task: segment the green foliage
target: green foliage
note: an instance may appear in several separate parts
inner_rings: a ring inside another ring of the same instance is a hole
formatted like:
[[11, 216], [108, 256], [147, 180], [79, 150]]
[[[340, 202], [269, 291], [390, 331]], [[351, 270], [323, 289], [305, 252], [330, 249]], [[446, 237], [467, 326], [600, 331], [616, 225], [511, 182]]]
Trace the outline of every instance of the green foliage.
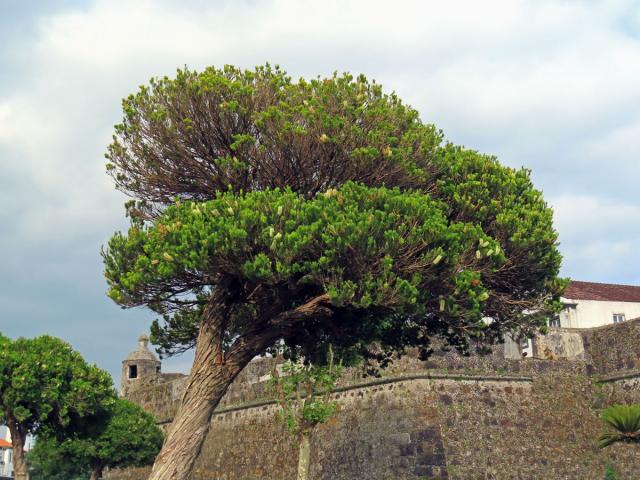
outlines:
[[109, 375], [95, 366], [87, 364], [78, 352], [74, 351], [68, 344], [56, 338], [45, 335], [31, 339], [19, 338], [13, 341], [0, 335], [0, 420], [10, 424], [14, 422], [21, 435], [32, 434], [37, 435], [45, 429], [57, 435], [88, 428], [100, 420], [115, 401], [116, 395]]
[[424, 174], [421, 153], [428, 154], [441, 140], [441, 134], [431, 125], [422, 124], [415, 110], [403, 104], [395, 94], [385, 94], [379, 84], [348, 74], [295, 82], [281, 69], [267, 65], [251, 71], [228, 66], [221, 69], [211, 67], [200, 73], [186, 69], [177, 71], [175, 78], [153, 79], [123, 101], [123, 122], [115, 127], [115, 134], [107, 154], [107, 171], [114, 179], [118, 187], [135, 198], [157, 205], [172, 204], [175, 197], [200, 201], [210, 199], [214, 192], [231, 189], [236, 193], [287, 186], [307, 196], [339, 186], [348, 180], [365, 182], [372, 186], [392, 185], [414, 186]]
[[328, 354], [329, 358], [326, 365], [316, 365], [307, 363], [287, 361], [274, 367], [270, 381], [270, 389], [275, 394], [281, 409], [280, 416], [291, 433], [295, 435], [308, 434], [319, 424], [324, 423], [332, 417], [337, 409], [337, 403], [330, 400], [330, 396], [338, 379], [342, 373], [342, 365], [335, 365], [333, 361], [333, 351], [330, 349]]
[[30, 477], [33, 480], [86, 480], [92, 471], [88, 464], [78, 460], [75, 456], [69, 455], [61, 451], [60, 443], [53, 437], [43, 435], [38, 437], [35, 446], [27, 455]]
[[609, 463], [606, 467], [605, 473], [604, 480], [620, 480], [620, 478], [616, 470], [613, 465]]
[[635, 404], [629, 405], [613, 405], [604, 410], [601, 416], [602, 420], [612, 428], [616, 432], [608, 432], [603, 434], [599, 439], [599, 447], [604, 448], [618, 442], [629, 443], [640, 443], [640, 405]]
[[118, 399], [113, 408], [108, 419], [101, 430], [90, 436], [84, 435], [69, 436], [64, 439], [57, 439], [46, 434], [38, 437], [35, 448], [29, 453], [29, 459], [34, 471], [33, 477], [45, 479], [80, 477], [95, 469], [135, 466], [144, 466], [152, 463], [162, 444], [163, 438], [162, 433], [156, 425], [154, 418], [140, 407], [124, 399]]
[[438, 302], [425, 287], [446, 271], [456, 290], [445, 300], [449, 309], [457, 308], [477, 311], [486, 296], [477, 273], [469, 270], [456, 272], [461, 255], [473, 256], [478, 252], [483, 260], [475, 261], [479, 268], [497, 269], [504, 263], [504, 257], [498, 244], [473, 225], [459, 223], [448, 225], [436, 203], [421, 193], [404, 193], [397, 189], [372, 189], [359, 185], [348, 183], [333, 194], [319, 195], [310, 201], [290, 191], [268, 190], [239, 197], [231, 193], [220, 194], [217, 199], [203, 203], [186, 202], [168, 208], [155, 225], [143, 229], [133, 227], [127, 236], [117, 235], [111, 239], [105, 256], [111, 297], [127, 306], [149, 303], [156, 305], [170, 304], [178, 297], [173, 290], [162, 291], [160, 287], [184, 275], [195, 276], [193, 285], [201, 285], [222, 272], [254, 284], [276, 285], [288, 281], [326, 291], [336, 307], [348, 305], [364, 309], [372, 305], [393, 306], [403, 311], [422, 312], [428, 300]]
[[[421, 123], [417, 112], [363, 76], [337, 75], [324, 79], [292, 81], [281, 69], [266, 66], [250, 71], [229, 67], [202, 71], [179, 70], [174, 78], [155, 79], [123, 101], [124, 117], [108, 150], [108, 171], [118, 187], [132, 197], [126, 209], [133, 222], [127, 234], [115, 233], [103, 252], [110, 298], [124, 307], [147, 306], [162, 317], [152, 325], [152, 339], [164, 354], [179, 353], [194, 346], [201, 317], [216, 293], [225, 299], [215, 308], [226, 314], [220, 325], [225, 350], [269, 331], [269, 341], [284, 340], [287, 354], [318, 360], [329, 342], [344, 355], [381, 357], [415, 345], [428, 355], [432, 338], [439, 335], [464, 352], [502, 339], [507, 332], [516, 338], [530, 336], [560, 307], [559, 298], [566, 283], [557, 277], [561, 260], [550, 209], [532, 184], [528, 170], [504, 167], [493, 157], [443, 142], [442, 134], [432, 125]], [[272, 323], [275, 317], [326, 295], [325, 312], [277, 331]]]

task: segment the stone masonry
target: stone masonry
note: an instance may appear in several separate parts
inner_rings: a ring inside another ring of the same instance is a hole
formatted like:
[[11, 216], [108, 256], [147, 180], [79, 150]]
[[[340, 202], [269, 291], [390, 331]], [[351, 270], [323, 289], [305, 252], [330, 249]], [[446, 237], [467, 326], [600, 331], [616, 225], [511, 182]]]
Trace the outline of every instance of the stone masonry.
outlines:
[[[615, 467], [623, 480], [640, 479], [640, 447], [620, 444], [601, 451], [596, 440], [605, 428], [598, 417], [603, 408], [613, 403], [640, 402], [640, 320], [587, 330], [555, 330], [547, 337], [534, 339], [534, 357], [519, 360], [505, 358], [505, 349], [498, 346], [490, 356], [462, 357], [451, 352], [439, 352], [424, 363], [411, 354], [393, 364], [380, 378], [362, 378], [357, 371], [349, 371], [334, 394], [340, 410], [330, 422], [319, 427], [312, 438], [311, 480], [458, 479], [552, 479], [601, 480], [608, 463]], [[264, 381], [273, 365], [268, 358], [252, 362], [232, 386], [218, 408], [195, 469], [194, 480], [294, 480], [298, 447], [276, 417], [277, 407], [266, 393]], [[153, 413], [161, 425], [167, 427], [176, 412], [186, 377], [160, 377], [128, 390], [127, 396]], [[109, 472], [108, 478], [115, 480], [143, 480], [148, 473], [148, 468]]]

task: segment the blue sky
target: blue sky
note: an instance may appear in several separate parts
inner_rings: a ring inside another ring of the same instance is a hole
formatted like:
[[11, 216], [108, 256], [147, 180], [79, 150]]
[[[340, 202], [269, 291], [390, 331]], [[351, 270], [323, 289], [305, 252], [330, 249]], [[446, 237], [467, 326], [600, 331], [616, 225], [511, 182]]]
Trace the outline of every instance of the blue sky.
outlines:
[[[563, 275], [584, 280], [640, 284], [640, 197], [637, 193], [640, 169], [640, 4], [636, 0], [578, 1], [565, 0], [403, 1], [354, 0], [349, 2], [292, 0], [236, 1], [51, 0], [47, 1], [0, 0], [0, 253], [0, 331], [13, 337], [49, 333], [67, 340], [89, 360], [110, 371], [118, 383], [120, 362], [135, 345], [137, 335], [147, 329], [151, 316], [143, 310], [123, 311], [106, 299], [99, 249], [113, 231], [126, 227], [122, 206], [125, 197], [115, 191], [103, 169], [105, 147], [120, 116], [120, 100], [152, 76], [172, 74], [179, 65], [195, 68], [229, 63], [249, 68], [267, 61], [279, 64], [294, 76], [328, 75], [334, 70], [366, 73], [419, 110], [424, 121], [437, 124], [450, 141], [496, 155], [506, 164], [531, 168], [536, 183], [554, 209], [564, 257]], [[188, 371], [188, 356], [165, 363], [165, 370]]]

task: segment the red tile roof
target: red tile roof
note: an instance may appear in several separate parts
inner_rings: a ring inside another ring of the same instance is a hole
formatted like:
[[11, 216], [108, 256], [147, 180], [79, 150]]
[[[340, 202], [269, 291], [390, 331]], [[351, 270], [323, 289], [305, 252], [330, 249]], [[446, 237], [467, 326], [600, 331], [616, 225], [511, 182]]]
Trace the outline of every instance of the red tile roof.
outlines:
[[11, 443], [6, 441], [7, 440], [0, 439], [0, 449], [8, 449], [12, 448], [12, 444]]
[[572, 300], [585, 300], [608, 301], [631, 302], [640, 302], [640, 286], [611, 284], [589, 282], [577, 281], [572, 280], [565, 291], [563, 297]]

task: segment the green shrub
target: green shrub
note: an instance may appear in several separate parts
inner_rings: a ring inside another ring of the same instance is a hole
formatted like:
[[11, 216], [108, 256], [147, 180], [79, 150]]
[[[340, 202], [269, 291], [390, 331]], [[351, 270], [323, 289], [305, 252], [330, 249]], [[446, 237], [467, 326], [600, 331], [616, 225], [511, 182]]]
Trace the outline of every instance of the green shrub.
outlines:
[[601, 416], [602, 420], [616, 431], [604, 433], [599, 439], [599, 446], [603, 448], [618, 442], [631, 443], [640, 443], [640, 405], [636, 404], [630, 405], [614, 405], [605, 409]]

